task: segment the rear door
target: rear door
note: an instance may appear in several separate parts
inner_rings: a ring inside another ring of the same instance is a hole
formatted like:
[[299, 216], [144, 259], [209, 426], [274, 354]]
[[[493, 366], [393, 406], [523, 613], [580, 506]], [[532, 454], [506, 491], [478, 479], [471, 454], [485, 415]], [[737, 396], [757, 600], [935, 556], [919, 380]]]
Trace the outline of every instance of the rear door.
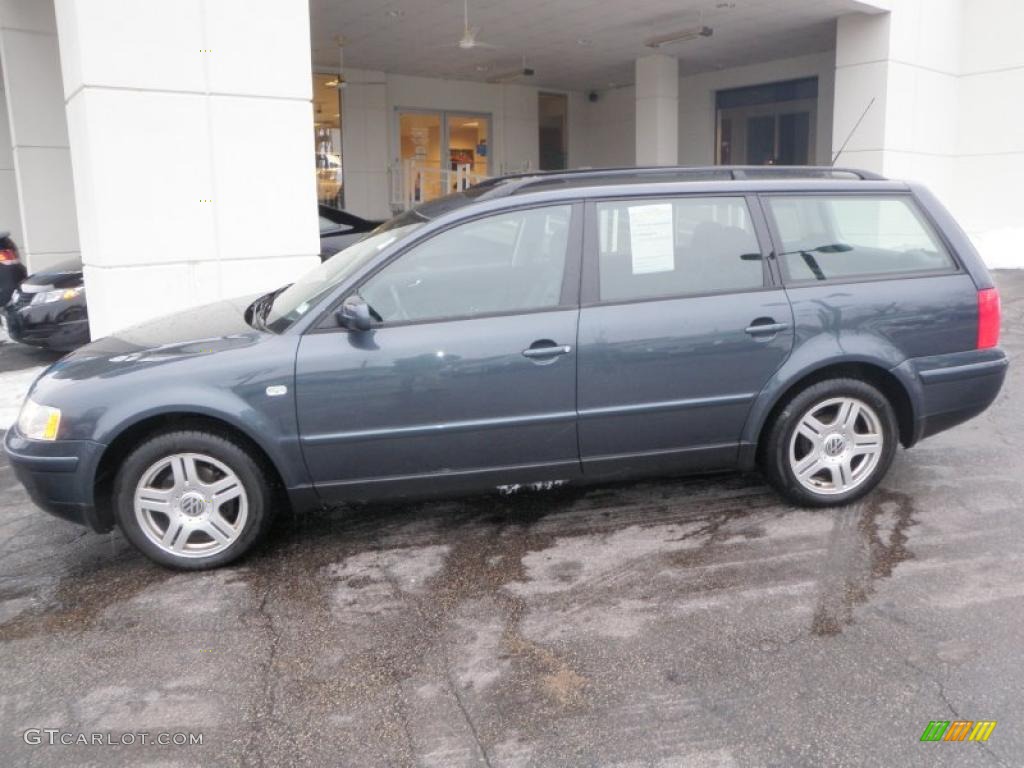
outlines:
[[942, 236], [911, 196], [905, 193], [859, 192], [855, 191], [762, 195], [762, 201], [778, 247], [778, 264], [793, 306], [797, 336], [801, 345], [818, 335], [836, 339], [834, 354], [872, 356], [884, 349], [892, 356], [888, 363], [894, 367], [905, 357], [920, 357], [975, 349], [977, 326], [977, 287], [969, 274], [959, 268]]
[[735, 462], [742, 427], [755, 396], [787, 357], [793, 344], [792, 314], [787, 297], [768, 268], [769, 241], [756, 199], [742, 195], [685, 196], [605, 200], [589, 203], [584, 262], [583, 303], [580, 316], [578, 405], [581, 456], [585, 475], [631, 474], [640, 471], [688, 470], [729, 466]]

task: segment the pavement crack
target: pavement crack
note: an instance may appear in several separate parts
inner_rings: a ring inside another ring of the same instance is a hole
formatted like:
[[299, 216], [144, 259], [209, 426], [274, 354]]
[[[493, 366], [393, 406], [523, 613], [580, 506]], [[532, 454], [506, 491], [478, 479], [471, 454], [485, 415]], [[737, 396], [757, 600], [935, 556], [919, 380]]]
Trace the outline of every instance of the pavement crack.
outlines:
[[[923, 669], [908, 659], [903, 659], [904, 663], [916, 672], [923, 678], [934, 685], [942, 702], [956, 720], [963, 720], [959, 710], [954, 706], [946, 692], [945, 685], [940, 678], [931, 676]], [[1011, 768], [994, 752], [986, 742], [973, 742], [998, 768]]]
[[255, 705], [250, 736], [244, 752], [248, 764], [250, 755], [255, 750], [255, 763], [260, 766], [264, 766], [263, 750], [255, 749], [269, 726], [273, 724], [276, 716], [276, 700], [274, 692], [274, 673], [281, 633], [277, 627], [272, 614], [266, 609], [275, 585], [273, 579], [268, 579], [267, 587], [264, 591], [257, 609], [257, 614], [263, 621], [270, 641], [265, 661], [260, 672], [260, 689], [259, 698]]
[[458, 688], [457, 682], [452, 675], [450, 661], [446, 651], [444, 654], [444, 666], [449, 688], [467, 726], [472, 736], [480, 756], [484, 764], [488, 768], [492, 767], [487, 751], [482, 741], [476, 726], [467, 709]]

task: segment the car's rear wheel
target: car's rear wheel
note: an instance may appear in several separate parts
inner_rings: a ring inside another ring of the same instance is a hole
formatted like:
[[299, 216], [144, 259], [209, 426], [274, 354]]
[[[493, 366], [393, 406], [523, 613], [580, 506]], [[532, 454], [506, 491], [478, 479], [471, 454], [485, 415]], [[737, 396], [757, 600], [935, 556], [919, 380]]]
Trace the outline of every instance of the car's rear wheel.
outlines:
[[117, 520], [126, 537], [148, 557], [166, 566], [190, 570], [206, 569], [227, 564], [249, 551], [267, 529], [271, 515], [271, 493], [264, 469], [243, 445], [228, 436], [199, 430], [166, 432], [151, 438], [134, 450], [123, 462], [114, 482], [113, 499]]
[[885, 475], [894, 458], [898, 436], [896, 415], [886, 397], [874, 386], [857, 379], [833, 379], [816, 383], [793, 396], [778, 413], [768, 434], [763, 463], [768, 478], [781, 494], [794, 503], [806, 506], [825, 506], [846, 504], [860, 498], [872, 490]]

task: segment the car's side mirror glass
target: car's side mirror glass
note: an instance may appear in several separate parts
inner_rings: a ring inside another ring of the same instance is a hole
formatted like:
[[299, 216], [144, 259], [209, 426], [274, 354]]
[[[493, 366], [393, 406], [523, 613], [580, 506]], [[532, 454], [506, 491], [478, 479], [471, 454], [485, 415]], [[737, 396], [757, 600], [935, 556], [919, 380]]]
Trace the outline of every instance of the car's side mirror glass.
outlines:
[[370, 307], [362, 297], [357, 294], [353, 294], [346, 298], [336, 311], [335, 316], [339, 325], [344, 328], [361, 332], [371, 330], [373, 323]]

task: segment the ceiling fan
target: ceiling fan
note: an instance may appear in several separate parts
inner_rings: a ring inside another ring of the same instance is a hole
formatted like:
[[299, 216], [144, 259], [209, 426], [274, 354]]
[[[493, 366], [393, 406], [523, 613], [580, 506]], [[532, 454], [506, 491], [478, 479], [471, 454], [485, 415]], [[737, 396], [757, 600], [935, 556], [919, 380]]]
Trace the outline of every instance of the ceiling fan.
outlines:
[[464, 0], [464, 25], [463, 36], [454, 46], [464, 50], [470, 50], [478, 48], [487, 48], [491, 49], [499, 47], [491, 44], [480, 41], [477, 37], [480, 31], [480, 27], [471, 27], [469, 21], [468, 0]]

